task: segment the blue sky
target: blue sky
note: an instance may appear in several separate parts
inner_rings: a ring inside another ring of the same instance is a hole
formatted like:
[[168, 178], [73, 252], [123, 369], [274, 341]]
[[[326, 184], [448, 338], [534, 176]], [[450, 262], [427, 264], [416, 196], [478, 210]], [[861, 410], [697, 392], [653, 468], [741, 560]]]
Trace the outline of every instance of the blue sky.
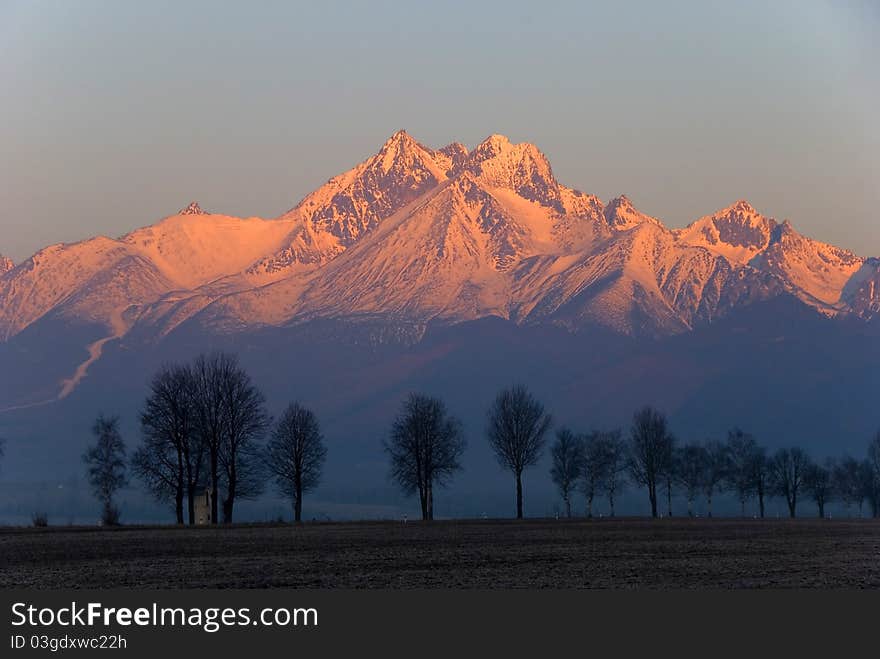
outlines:
[[866, 255], [879, 255], [880, 137], [876, 115], [880, 93], [879, 9], [870, 2], [623, 2], [619, 3], [455, 2], [244, 3], [174, 2], [49, 2], [0, 0], [0, 209], [0, 252], [19, 260], [48, 244], [104, 234], [118, 236], [198, 200], [207, 209], [239, 215], [277, 216], [322, 182], [370, 155], [399, 127], [432, 147], [456, 140], [472, 146], [493, 132], [536, 144], [547, 154], [561, 182], [608, 199], [624, 192], [642, 210], [678, 227], [744, 197], [763, 213], [792, 221], [802, 232]]

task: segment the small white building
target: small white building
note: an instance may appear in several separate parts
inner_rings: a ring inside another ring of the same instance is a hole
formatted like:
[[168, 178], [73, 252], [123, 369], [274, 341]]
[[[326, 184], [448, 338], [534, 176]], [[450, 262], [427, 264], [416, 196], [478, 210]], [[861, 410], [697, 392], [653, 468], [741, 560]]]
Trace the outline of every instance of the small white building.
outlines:
[[194, 503], [194, 517], [195, 525], [209, 525], [211, 522], [211, 492], [210, 488], [206, 488], [203, 494], [196, 497]]

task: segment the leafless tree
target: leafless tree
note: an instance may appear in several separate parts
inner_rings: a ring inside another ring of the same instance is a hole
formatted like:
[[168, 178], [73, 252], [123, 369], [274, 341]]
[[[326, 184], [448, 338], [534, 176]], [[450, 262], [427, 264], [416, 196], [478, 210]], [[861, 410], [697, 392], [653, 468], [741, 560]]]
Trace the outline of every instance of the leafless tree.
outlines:
[[556, 434], [556, 440], [551, 449], [552, 462], [551, 477], [559, 491], [564, 503], [567, 517], [571, 518], [571, 496], [580, 477], [584, 456], [584, 442], [579, 438], [568, 428], [560, 428]]
[[758, 446], [752, 464], [752, 477], [754, 490], [758, 500], [759, 508], [759, 514], [762, 519], [765, 517], [765, 498], [771, 490], [771, 468], [770, 461], [763, 446]]
[[545, 411], [544, 407], [525, 387], [518, 385], [499, 393], [489, 410], [487, 434], [489, 442], [500, 464], [514, 474], [516, 483], [516, 519], [522, 519], [523, 512], [522, 472], [527, 468], [535, 465], [539, 461], [545, 442], [545, 436], [552, 423], [551, 416]]
[[263, 480], [260, 468], [262, 463], [259, 442], [269, 425], [269, 418], [265, 411], [264, 399], [234, 355], [219, 352], [197, 357], [192, 368], [194, 382], [196, 419], [199, 436], [205, 448], [211, 492], [211, 520], [214, 525], [218, 522], [220, 486], [224, 485], [223, 516], [224, 522], [231, 523], [235, 500], [255, 497], [261, 492]]
[[125, 446], [119, 430], [119, 417], [105, 417], [101, 414], [96, 421], [92, 429], [96, 442], [89, 447], [83, 456], [83, 460], [87, 466], [87, 476], [95, 497], [102, 503], [102, 522], [106, 525], [116, 525], [119, 521], [119, 511], [113, 502], [116, 492], [127, 484], [125, 452]]
[[728, 488], [736, 494], [741, 506], [741, 515], [745, 517], [745, 507], [748, 500], [756, 494], [757, 484], [755, 476], [756, 460], [760, 460], [760, 450], [754, 437], [738, 428], [735, 428], [728, 433], [727, 445], [728, 467], [725, 480]]
[[667, 516], [671, 518], [673, 514], [672, 507], [672, 500], [673, 484], [676, 479], [675, 468], [676, 468], [675, 453], [676, 438], [672, 435], [668, 434], [663, 446], [660, 471], [666, 490]]
[[709, 440], [704, 443], [705, 457], [703, 484], [703, 490], [707, 500], [707, 516], [712, 517], [712, 501], [715, 494], [723, 492], [729, 464], [728, 452], [726, 446], [718, 441]]
[[652, 517], [657, 517], [657, 486], [663, 475], [664, 462], [671, 439], [665, 415], [649, 406], [635, 412], [630, 433], [629, 472], [634, 482], [647, 488], [651, 509]]
[[605, 433], [607, 446], [606, 455], [606, 463], [604, 471], [604, 477], [602, 483], [608, 498], [610, 516], [615, 517], [615, 503], [616, 497], [625, 487], [627, 482], [626, 475], [628, 460], [628, 454], [626, 442], [622, 438], [622, 434], [619, 428]]
[[821, 519], [825, 517], [825, 505], [831, 499], [834, 494], [832, 477], [835, 467], [835, 461], [831, 458], [827, 458], [823, 464], [819, 464], [811, 462], [807, 465], [804, 475], [804, 485], [806, 489], [810, 494], [817, 505], [818, 515]]
[[211, 493], [211, 508], [210, 517], [212, 525], [219, 522], [218, 508], [220, 481], [220, 453], [223, 440], [224, 424], [223, 381], [237, 366], [237, 361], [232, 357], [223, 353], [216, 352], [209, 355], [201, 355], [196, 358], [193, 367], [193, 374], [195, 391], [196, 419], [200, 439], [206, 451], [209, 482]]
[[865, 497], [860, 470], [860, 461], [850, 456], [846, 456], [835, 464], [832, 474], [832, 484], [833, 488], [847, 508], [854, 505], [858, 508], [860, 517], [862, 513], [862, 507]]
[[676, 450], [676, 467], [675, 472], [677, 481], [684, 489], [688, 507], [688, 513], [689, 517], [694, 517], [694, 502], [703, 488], [703, 482], [706, 469], [706, 452], [704, 446], [697, 444], [687, 444]]
[[248, 374], [238, 364], [234, 357], [228, 357], [231, 366], [226, 371], [220, 385], [221, 398], [222, 438], [220, 445], [219, 457], [224, 487], [223, 512], [223, 522], [227, 524], [232, 522], [235, 501], [257, 498], [263, 492], [264, 480], [261, 442], [271, 422], [265, 408], [265, 399]]
[[327, 452], [317, 418], [313, 412], [295, 402], [290, 404], [276, 424], [267, 447], [266, 463], [268, 471], [272, 474], [281, 493], [292, 500], [294, 507], [294, 522], [301, 522], [303, 494], [312, 490], [319, 484]]
[[193, 524], [195, 520], [194, 501], [204, 480], [204, 447], [197, 425], [195, 383], [191, 369], [182, 365], [164, 366], [154, 377], [150, 386], [150, 392], [140, 416], [143, 442], [132, 457], [132, 469], [159, 501], [173, 501], [177, 524], [184, 524], [184, 499], [186, 503], [188, 523]]
[[585, 497], [587, 517], [592, 518], [594, 499], [604, 484], [607, 472], [609, 459], [609, 446], [605, 434], [599, 431], [592, 431], [583, 437], [583, 458], [581, 464], [581, 487]]
[[444, 403], [439, 399], [414, 393], [404, 402], [403, 409], [393, 423], [389, 437], [383, 446], [391, 461], [390, 476], [406, 494], [418, 493], [423, 520], [434, 520], [434, 488], [446, 485], [453, 475], [462, 468], [460, 461], [466, 446], [461, 422], [449, 414]]
[[785, 498], [791, 518], [795, 518], [798, 496], [804, 484], [804, 476], [810, 461], [807, 455], [802, 449], [796, 447], [789, 449], [781, 449], [776, 452], [770, 462], [770, 478], [773, 492]]

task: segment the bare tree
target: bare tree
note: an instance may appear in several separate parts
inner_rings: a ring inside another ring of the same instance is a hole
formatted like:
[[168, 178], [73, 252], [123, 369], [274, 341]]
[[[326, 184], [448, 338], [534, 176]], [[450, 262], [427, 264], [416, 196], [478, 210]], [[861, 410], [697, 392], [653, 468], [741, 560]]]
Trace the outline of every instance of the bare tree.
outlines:
[[818, 515], [821, 519], [825, 517], [825, 505], [831, 499], [834, 493], [832, 477], [835, 468], [835, 464], [833, 458], [827, 458], [822, 465], [811, 462], [807, 465], [804, 474], [804, 485], [806, 489], [810, 494], [817, 505]]
[[615, 502], [617, 494], [624, 490], [627, 482], [626, 475], [628, 464], [628, 454], [626, 442], [622, 438], [622, 434], [619, 428], [605, 433], [607, 445], [604, 475], [602, 483], [608, 498], [609, 506], [609, 513], [611, 517], [615, 517]]
[[672, 501], [673, 483], [676, 478], [675, 470], [676, 466], [675, 455], [675, 448], [676, 440], [673, 435], [667, 433], [667, 438], [663, 445], [660, 473], [665, 484], [666, 491], [667, 511], [667, 516], [672, 518]]
[[664, 463], [670, 442], [670, 436], [665, 415], [650, 407], [645, 407], [634, 414], [630, 435], [629, 472], [634, 482], [647, 488], [651, 509], [652, 517], [657, 517], [657, 485], [663, 475]]
[[694, 517], [694, 502], [703, 488], [703, 482], [706, 469], [706, 451], [704, 447], [698, 444], [687, 444], [676, 450], [676, 468], [675, 472], [678, 483], [684, 488], [688, 506], [688, 513], [689, 517]]
[[860, 470], [860, 462], [853, 457], [847, 456], [835, 464], [832, 474], [832, 486], [847, 509], [854, 505], [858, 508], [860, 517], [862, 512], [862, 507], [865, 497]]
[[301, 522], [303, 494], [313, 489], [319, 484], [327, 452], [325, 447], [317, 418], [313, 412], [295, 402], [290, 404], [277, 423], [267, 446], [266, 463], [268, 471], [272, 474], [281, 493], [292, 500], [294, 507], [294, 522]]
[[707, 515], [712, 518], [712, 503], [714, 494], [723, 492], [723, 486], [727, 475], [729, 460], [726, 446], [720, 442], [709, 440], [704, 443], [705, 456], [703, 486], [703, 490], [707, 500]]
[[569, 428], [562, 428], [557, 431], [557, 438], [551, 449], [552, 462], [551, 477], [559, 491], [564, 503], [567, 517], [571, 518], [571, 496], [580, 477], [584, 456], [584, 444]]
[[609, 458], [609, 445], [604, 433], [597, 431], [592, 431], [583, 438], [583, 458], [581, 462], [581, 486], [586, 500], [586, 514], [588, 518], [593, 518], [593, 506], [594, 500], [600, 488], [602, 488], [606, 478]]
[[227, 357], [229, 365], [220, 381], [222, 433], [219, 455], [224, 487], [223, 512], [223, 523], [232, 523], [235, 500], [255, 499], [262, 493], [264, 485], [261, 441], [271, 422], [265, 408], [265, 398], [253, 383], [249, 375], [239, 365], [235, 357]]
[[195, 521], [195, 498], [204, 478], [204, 447], [197, 425], [195, 380], [188, 366], [172, 365], [163, 367], [154, 377], [150, 386], [150, 392], [140, 416], [143, 442], [132, 457], [132, 468], [158, 501], [173, 501], [177, 524], [184, 524], [184, 500], [186, 500], [187, 520], [192, 525]]
[[518, 385], [499, 393], [489, 410], [487, 434], [489, 442], [500, 464], [514, 474], [516, 483], [516, 518], [522, 519], [523, 511], [522, 473], [527, 468], [535, 465], [539, 461], [545, 441], [545, 436], [552, 423], [551, 416], [545, 412], [544, 406], [523, 386]]
[[765, 518], [765, 498], [771, 490], [771, 468], [770, 461], [763, 446], [758, 446], [752, 464], [752, 475], [754, 490], [758, 500], [760, 518]]
[[446, 485], [453, 475], [462, 468], [460, 460], [466, 446], [460, 421], [448, 413], [445, 405], [441, 400], [420, 394], [410, 394], [398, 416], [392, 426], [389, 438], [384, 444], [384, 448], [390, 459], [391, 465], [390, 475], [406, 494], [418, 493], [423, 520], [432, 520], [434, 516], [433, 489]]
[[759, 458], [760, 449], [754, 437], [738, 428], [735, 428], [728, 433], [727, 445], [728, 467], [725, 478], [728, 489], [735, 493], [740, 504], [741, 510], [741, 516], [745, 517], [745, 507], [748, 500], [756, 494], [757, 486], [755, 475], [756, 462]]
[[102, 503], [102, 522], [106, 525], [116, 525], [119, 521], [119, 511], [113, 501], [116, 492], [127, 484], [126, 470], [125, 447], [119, 429], [119, 417], [106, 417], [100, 415], [91, 429], [97, 441], [88, 448], [82, 459], [87, 466], [87, 476], [95, 497]]
[[263, 395], [255, 386], [234, 355], [218, 352], [197, 357], [192, 369], [197, 429], [206, 454], [211, 493], [211, 523], [217, 524], [221, 483], [224, 489], [223, 508], [223, 522], [231, 523], [235, 500], [253, 498], [261, 493], [263, 484], [260, 440], [265, 433], [270, 421], [266, 412]]
[[224, 420], [223, 397], [223, 381], [237, 365], [236, 360], [232, 357], [223, 353], [216, 352], [209, 355], [201, 355], [196, 358], [193, 367], [193, 374], [195, 391], [196, 417], [200, 439], [206, 451], [211, 503], [210, 519], [212, 524], [217, 524], [219, 520], [218, 509], [220, 478], [220, 453], [223, 440]]
[[770, 467], [770, 478], [773, 492], [785, 498], [791, 518], [795, 518], [798, 495], [804, 484], [805, 471], [809, 464], [809, 458], [802, 449], [796, 447], [789, 449], [781, 449], [776, 452], [771, 460]]

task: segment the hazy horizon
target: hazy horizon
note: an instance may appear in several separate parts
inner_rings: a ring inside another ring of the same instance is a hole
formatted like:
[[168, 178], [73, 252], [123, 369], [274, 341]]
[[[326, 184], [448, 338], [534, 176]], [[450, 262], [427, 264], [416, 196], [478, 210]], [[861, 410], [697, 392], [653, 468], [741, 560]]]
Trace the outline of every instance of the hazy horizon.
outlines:
[[539, 8], [522, 3], [404, 7], [393, 4], [299, 6], [267, 2], [257, 10], [206, 3], [130, 5], [88, 2], [65, 5], [13, 1], [0, 6], [0, 75], [7, 100], [1, 127], [0, 251], [18, 262], [44, 246], [103, 234], [115, 236], [152, 223], [196, 199], [204, 208], [239, 216], [276, 217], [322, 183], [374, 153], [393, 132], [402, 128], [430, 147], [459, 141], [471, 147], [493, 132], [535, 144], [546, 153], [561, 183], [609, 199], [625, 193], [639, 209], [677, 228], [744, 197], [767, 216], [791, 220], [800, 232], [866, 256], [880, 255], [880, 237], [873, 214], [880, 205], [880, 134], [874, 112], [880, 98], [876, 69], [880, 48], [873, 39], [880, 12], [870, 3], [741, 3], [736, 6], [634, 3], [619, 7], [587, 7], [567, 2]]

